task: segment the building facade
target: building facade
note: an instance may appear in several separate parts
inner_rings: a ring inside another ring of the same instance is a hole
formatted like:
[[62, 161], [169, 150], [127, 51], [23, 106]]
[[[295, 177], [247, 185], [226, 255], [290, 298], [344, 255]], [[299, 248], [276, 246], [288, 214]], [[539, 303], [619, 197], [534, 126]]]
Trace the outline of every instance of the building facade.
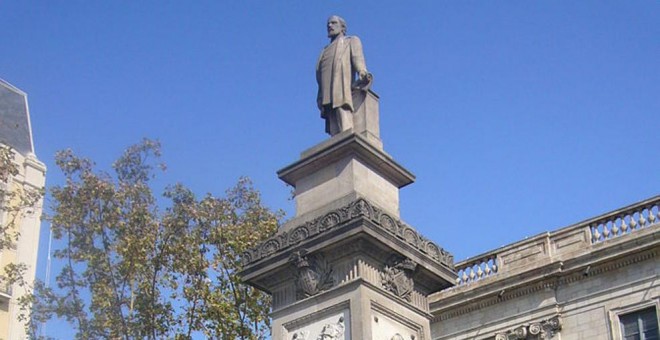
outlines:
[[432, 295], [430, 299], [430, 310], [434, 316], [432, 324], [432, 338], [437, 340], [482, 339], [508, 340], [519, 339], [558, 339], [567, 340], [590, 339], [616, 340], [623, 339], [658, 339], [658, 317], [660, 309], [660, 281], [658, 277], [660, 266], [657, 255], [660, 249], [660, 195], [652, 198], [568, 227], [535, 236], [471, 258], [456, 264], [457, 285]]
[[[19, 232], [20, 236], [17, 242], [10, 246], [0, 248], [0, 270], [4, 273], [4, 268], [10, 263], [22, 263], [28, 267], [24, 279], [30, 283], [34, 281], [40, 230], [40, 221], [42, 200], [23, 208], [17, 197], [30, 192], [40, 191], [44, 187], [46, 166], [35, 157], [26, 94], [8, 83], [0, 79], [0, 147], [11, 149], [12, 161], [17, 172], [1, 182], [3, 196], [0, 202], [0, 221], [4, 232], [9, 233]], [[17, 300], [26, 291], [17, 285], [10, 285], [0, 280], [0, 339], [6, 339], [10, 340], [26, 338], [24, 326], [18, 319], [20, 312]]]

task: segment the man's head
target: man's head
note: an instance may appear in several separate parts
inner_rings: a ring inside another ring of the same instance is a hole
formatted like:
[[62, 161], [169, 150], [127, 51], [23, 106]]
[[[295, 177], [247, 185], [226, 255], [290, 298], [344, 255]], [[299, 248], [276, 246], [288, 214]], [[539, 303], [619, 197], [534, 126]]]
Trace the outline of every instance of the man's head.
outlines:
[[333, 38], [339, 35], [345, 35], [347, 27], [346, 22], [344, 19], [336, 15], [334, 15], [328, 18], [327, 25], [328, 37]]

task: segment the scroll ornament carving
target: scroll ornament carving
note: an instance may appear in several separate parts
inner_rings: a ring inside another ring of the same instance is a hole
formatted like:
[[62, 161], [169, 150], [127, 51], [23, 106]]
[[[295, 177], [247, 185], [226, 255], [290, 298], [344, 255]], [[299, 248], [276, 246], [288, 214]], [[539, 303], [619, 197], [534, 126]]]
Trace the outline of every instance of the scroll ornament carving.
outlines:
[[431, 241], [423, 237], [412, 228], [401, 221], [395, 219], [385, 213], [379, 208], [362, 199], [358, 199], [340, 208], [330, 211], [324, 215], [289, 230], [278, 233], [255, 248], [247, 251], [242, 256], [242, 264], [246, 266], [285, 250], [300, 243], [336, 228], [340, 228], [348, 222], [358, 218], [363, 218], [373, 223], [377, 227], [385, 231], [390, 235], [402, 240], [433, 260], [450, 268], [454, 269], [454, 260], [451, 254]]
[[494, 340], [527, 340], [536, 339], [551, 340], [561, 329], [561, 319], [559, 315], [557, 315], [549, 319], [533, 323], [527, 326], [523, 325], [504, 333], [497, 333]]
[[384, 288], [409, 302], [411, 301], [411, 294], [414, 288], [413, 274], [416, 268], [417, 264], [413, 261], [407, 258], [403, 258], [395, 254], [388, 262], [384, 269], [383, 273], [381, 273], [381, 282]]
[[330, 288], [334, 285], [334, 281], [332, 277], [332, 269], [328, 264], [324, 257], [317, 255], [307, 255], [307, 251], [303, 250], [291, 253], [289, 260], [295, 267], [295, 279], [298, 299], [315, 295]]

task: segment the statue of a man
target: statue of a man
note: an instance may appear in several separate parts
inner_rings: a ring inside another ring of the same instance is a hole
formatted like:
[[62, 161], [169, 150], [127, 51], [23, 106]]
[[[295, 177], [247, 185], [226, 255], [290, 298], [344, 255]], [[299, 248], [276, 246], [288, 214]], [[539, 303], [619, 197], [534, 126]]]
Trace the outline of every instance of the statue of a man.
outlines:
[[316, 75], [318, 86], [317, 104], [321, 112], [321, 117], [326, 120], [325, 131], [332, 136], [353, 127], [353, 114], [354, 110], [351, 92], [353, 88], [364, 88], [370, 86], [371, 76], [367, 71], [361, 43], [358, 37], [346, 35], [347, 26], [345, 20], [338, 16], [334, 15], [328, 19], [327, 30], [330, 43], [322, 51], [316, 66]]

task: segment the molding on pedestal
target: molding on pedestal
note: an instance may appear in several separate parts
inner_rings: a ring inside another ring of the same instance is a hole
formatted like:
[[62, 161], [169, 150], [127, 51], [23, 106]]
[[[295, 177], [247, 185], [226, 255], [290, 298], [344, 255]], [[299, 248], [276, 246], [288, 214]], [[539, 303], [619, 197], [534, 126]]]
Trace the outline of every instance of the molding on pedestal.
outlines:
[[354, 155], [398, 188], [403, 187], [414, 182], [415, 176], [410, 172], [393, 160], [390, 156], [363, 137], [359, 135], [354, 134], [352, 130], [349, 130], [334, 136], [327, 141], [322, 143], [315, 147], [303, 152], [302, 156], [300, 160], [284, 168], [280, 169], [277, 173], [278, 177], [286, 183], [295, 187], [298, 180], [307, 176], [348, 155]]
[[289, 230], [281, 231], [258, 246], [242, 254], [243, 265], [246, 269], [266, 259], [274, 256], [295, 246], [317, 238], [341, 226], [346, 225], [359, 218], [365, 218], [380, 230], [403, 241], [417, 250], [420, 254], [449, 269], [453, 269], [453, 255], [421, 235], [414, 229], [403, 222], [390, 216], [364, 199], [359, 199], [340, 208], [328, 212], [324, 215]]

